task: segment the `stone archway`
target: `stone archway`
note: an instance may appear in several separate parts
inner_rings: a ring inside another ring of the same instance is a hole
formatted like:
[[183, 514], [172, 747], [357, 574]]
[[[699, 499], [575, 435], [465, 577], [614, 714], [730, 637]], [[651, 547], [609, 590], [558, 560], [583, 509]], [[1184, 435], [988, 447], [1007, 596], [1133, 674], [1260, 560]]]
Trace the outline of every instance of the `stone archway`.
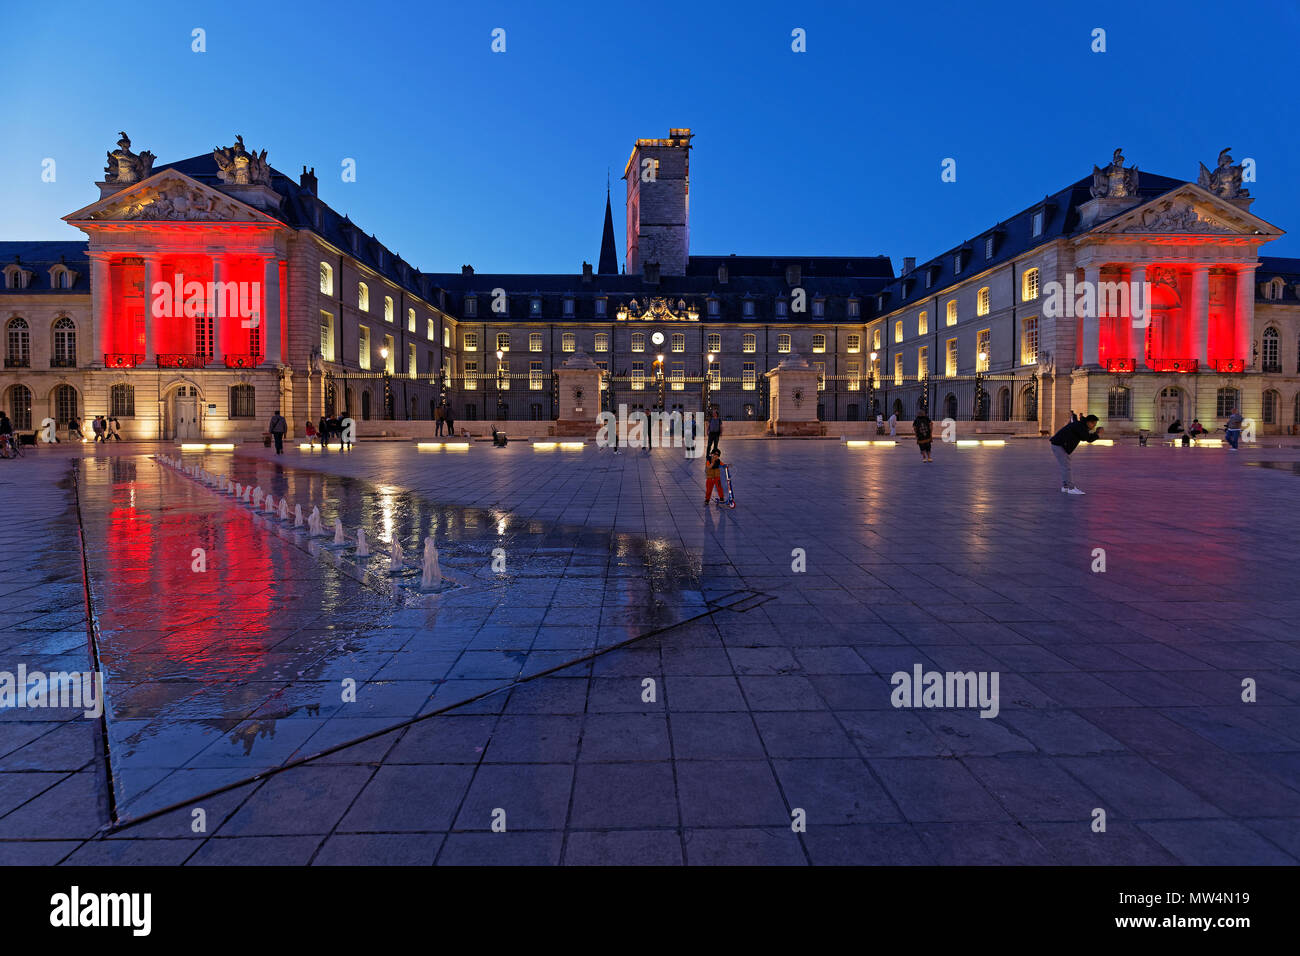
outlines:
[[187, 379], [178, 379], [164, 387], [160, 394], [160, 435], [165, 440], [188, 440], [201, 438], [203, 434], [203, 395], [197, 384]]

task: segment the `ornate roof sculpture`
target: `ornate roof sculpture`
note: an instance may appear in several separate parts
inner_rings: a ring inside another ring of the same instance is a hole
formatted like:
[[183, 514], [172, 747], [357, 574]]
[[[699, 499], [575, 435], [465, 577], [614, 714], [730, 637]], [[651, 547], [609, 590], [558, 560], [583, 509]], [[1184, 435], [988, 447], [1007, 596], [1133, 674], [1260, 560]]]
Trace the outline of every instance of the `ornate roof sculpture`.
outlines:
[[236, 135], [234, 146], [214, 149], [212, 154], [218, 168], [218, 177], [220, 181], [229, 185], [271, 185], [271, 169], [266, 159], [268, 153], [265, 149], [258, 153], [251, 153], [244, 146], [242, 135]]
[[1242, 186], [1243, 176], [1243, 165], [1232, 165], [1231, 146], [1220, 151], [1217, 167], [1213, 170], [1208, 169], [1202, 162], [1197, 184], [1224, 199], [1249, 198], [1249, 191]]
[[147, 150], [137, 155], [130, 150], [131, 141], [126, 132], [121, 131], [116, 150], [107, 152], [108, 163], [105, 168], [105, 182], [125, 185], [137, 182], [149, 177], [152, 172], [152, 166], [156, 156]]
[[625, 306], [620, 306], [617, 312], [617, 318], [621, 321], [698, 321], [699, 313], [693, 304], [688, 307], [685, 300], [679, 299], [675, 308], [664, 297], [651, 297], [646, 302], [644, 308], [635, 297]]
[[1124, 167], [1124, 157], [1120, 148], [1115, 148], [1111, 162], [1105, 169], [1094, 166], [1093, 183], [1090, 191], [1092, 198], [1125, 198], [1136, 197], [1138, 190], [1138, 170], [1136, 166], [1129, 168]]

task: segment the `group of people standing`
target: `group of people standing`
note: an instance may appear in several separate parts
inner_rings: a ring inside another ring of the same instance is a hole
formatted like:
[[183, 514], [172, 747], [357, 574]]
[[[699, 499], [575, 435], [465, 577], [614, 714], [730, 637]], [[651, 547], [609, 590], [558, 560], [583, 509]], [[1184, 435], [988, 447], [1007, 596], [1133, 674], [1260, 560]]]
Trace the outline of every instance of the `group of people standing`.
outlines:
[[435, 436], [443, 436], [445, 427], [446, 435], [454, 437], [456, 433], [454, 416], [450, 405], [443, 401], [434, 409]]
[[344, 422], [351, 418], [345, 409], [341, 416], [322, 416], [316, 424], [309, 420], [305, 423], [304, 436], [313, 448], [318, 438], [323, 448], [328, 448], [331, 439], [337, 438], [340, 451], [345, 449], [345, 445], [350, 448], [352, 444], [344, 428]]
[[[120, 423], [116, 417], [99, 415], [92, 420], [91, 427], [95, 442], [121, 441], [120, 432]], [[84, 435], [81, 429], [79, 421], [74, 417], [69, 422], [69, 438], [74, 436], [84, 440]]]

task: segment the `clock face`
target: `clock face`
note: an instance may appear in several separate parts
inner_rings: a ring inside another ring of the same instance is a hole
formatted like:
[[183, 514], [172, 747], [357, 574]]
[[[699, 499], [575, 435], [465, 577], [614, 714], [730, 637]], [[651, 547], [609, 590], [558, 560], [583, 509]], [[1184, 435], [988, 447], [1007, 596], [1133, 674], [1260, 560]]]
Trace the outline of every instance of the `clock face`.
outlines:
[[662, 344], [665, 338], [663, 333], [659, 331], [655, 331], [651, 336], [653, 344], [657, 346]]

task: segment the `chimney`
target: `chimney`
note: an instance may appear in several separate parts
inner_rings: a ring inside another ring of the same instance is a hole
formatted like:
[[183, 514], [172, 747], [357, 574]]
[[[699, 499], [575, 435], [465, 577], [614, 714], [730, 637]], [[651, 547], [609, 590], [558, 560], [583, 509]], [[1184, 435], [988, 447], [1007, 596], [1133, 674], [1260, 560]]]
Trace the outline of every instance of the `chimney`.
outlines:
[[310, 171], [304, 164], [300, 179], [300, 188], [314, 196], [318, 196], [317, 185], [317, 179], [313, 166]]
[[474, 274], [474, 270], [471, 265], [465, 264], [467, 265], [462, 265], [461, 274], [466, 276]]
[[724, 285], [729, 283], [729, 273], [728, 266], [724, 264], [718, 268], [718, 283]]
[[916, 264], [916, 257], [904, 257], [902, 275], [906, 275], [915, 270]]
[[582, 264], [582, 281], [585, 283], [591, 283], [593, 276], [593, 268], [591, 263], [584, 261]]
[[652, 263], [645, 263], [643, 266], [643, 280], [646, 284], [655, 285], [659, 284], [660, 276], [660, 265], [657, 261]]
[[799, 285], [801, 278], [801, 266], [798, 264], [789, 264], [785, 270], [785, 277], [787, 285], [794, 287]]

